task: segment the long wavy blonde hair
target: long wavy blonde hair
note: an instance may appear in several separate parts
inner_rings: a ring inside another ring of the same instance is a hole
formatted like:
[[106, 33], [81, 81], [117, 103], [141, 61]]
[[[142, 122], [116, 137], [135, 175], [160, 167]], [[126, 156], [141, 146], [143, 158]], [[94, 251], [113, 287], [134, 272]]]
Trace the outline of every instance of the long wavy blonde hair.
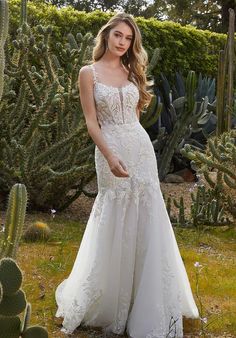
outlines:
[[102, 58], [106, 51], [107, 42], [110, 31], [112, 29], [118, 24], [122, 22], [126, 23], [131, 29], [133, 34], [132, 40], [129, 48], [125, 54], [121, 56], [121, 61], [128, 72], [128, 80], [134, 82], [138, 86], [140, 95], [138, 104], [138, 108], [141, 112], [145, 106], [146, 108], [150, 102], [153, 95], [147, 89], [147, 87], [153, 85], [152, 81], [148, 81], [146, 75], [146, 71], [148, 60], [148, 56], [145, 50], [142, 45], [142, 39], [140, 31], [132, 16], [124, 12], [120, 12], [115, 15], [103, 26], [102, 26], [97, 35], [95, 47], [93, 49], [93, 53], [92, 57], [94, 62], [95, 62]]

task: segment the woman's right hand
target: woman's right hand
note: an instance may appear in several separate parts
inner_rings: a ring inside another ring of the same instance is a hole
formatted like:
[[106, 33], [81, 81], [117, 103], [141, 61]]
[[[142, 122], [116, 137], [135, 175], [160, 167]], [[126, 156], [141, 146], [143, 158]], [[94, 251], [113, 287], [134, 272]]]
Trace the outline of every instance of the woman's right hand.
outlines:
[[127, 169], [125, 165], [122, 160], [120, 160], [116, 155], [112, 155], [108, 157], [107, 160], [108, 163], [111, 171], [116, 177], [129, 177], [129, 175], [127, 171]]

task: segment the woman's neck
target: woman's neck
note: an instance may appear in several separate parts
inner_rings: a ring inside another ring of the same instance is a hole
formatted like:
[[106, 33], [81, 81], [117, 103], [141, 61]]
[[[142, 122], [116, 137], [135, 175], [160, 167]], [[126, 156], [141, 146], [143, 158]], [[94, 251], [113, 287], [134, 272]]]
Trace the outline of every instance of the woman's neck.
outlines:
[[100, 60], [100, 62], [105, 63], [107, 64], [105, 65], [109, 65], [109, 68], [115, 69], [119, 68], [122, 64], [120, 56], [114, 56], [114, 54], [111, 54], [108, 50], [102, 57]]

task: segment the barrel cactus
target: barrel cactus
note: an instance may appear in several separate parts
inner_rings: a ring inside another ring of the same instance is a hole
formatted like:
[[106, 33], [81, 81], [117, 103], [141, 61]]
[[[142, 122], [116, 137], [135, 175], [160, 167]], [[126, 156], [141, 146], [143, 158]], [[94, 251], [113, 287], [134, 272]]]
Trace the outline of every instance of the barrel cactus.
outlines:
[[27, 202], [27, 193], [26, 188], [24, 184], [15, 184], [12, 188], [10, 192], [6, 217], [4, 228], [3, 238], [2, 238], [1, 242], [0, 257], [15, 257], [16, 253], [22, 233], [24, 222], [26, 210]]
[[[28, 327], [30, 319], [31, 312], [31, 308], [30, 304], [26, 300], [25, 293], [20, 289], [22, 282], [22, 274], [20, 269], [17, 264], [13, 259], [9, 258], [3, 258], [0, 262], [0, 308], [0, 338], [48, 338], [48, 333], [44, 328], [40, 326], [36, 326]], [[19, 316], [24, 310], [26, 312], [22, 323]]]
[[32, 242], [43, 241], [47, 241], [50, 237], [51, 233], [51, 229], [50, 228], [46, 223], [39, 221], [37, 221], [28, 227], [24, 233], [23, 237], [26, 242]]

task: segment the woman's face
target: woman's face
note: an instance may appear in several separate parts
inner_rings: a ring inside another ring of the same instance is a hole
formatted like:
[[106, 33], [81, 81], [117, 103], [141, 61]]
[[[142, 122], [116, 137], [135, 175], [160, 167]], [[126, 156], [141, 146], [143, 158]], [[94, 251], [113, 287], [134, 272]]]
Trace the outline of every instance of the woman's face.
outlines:
[[131, 44], [132, 39], [133, 35], [132, 30], [126, 23], [122, 22], [120, 22], [120, 23], [110, 30], [108, 40], [108, 47], [109, 51], [119, 56], [121, 56], [126, 53]]

